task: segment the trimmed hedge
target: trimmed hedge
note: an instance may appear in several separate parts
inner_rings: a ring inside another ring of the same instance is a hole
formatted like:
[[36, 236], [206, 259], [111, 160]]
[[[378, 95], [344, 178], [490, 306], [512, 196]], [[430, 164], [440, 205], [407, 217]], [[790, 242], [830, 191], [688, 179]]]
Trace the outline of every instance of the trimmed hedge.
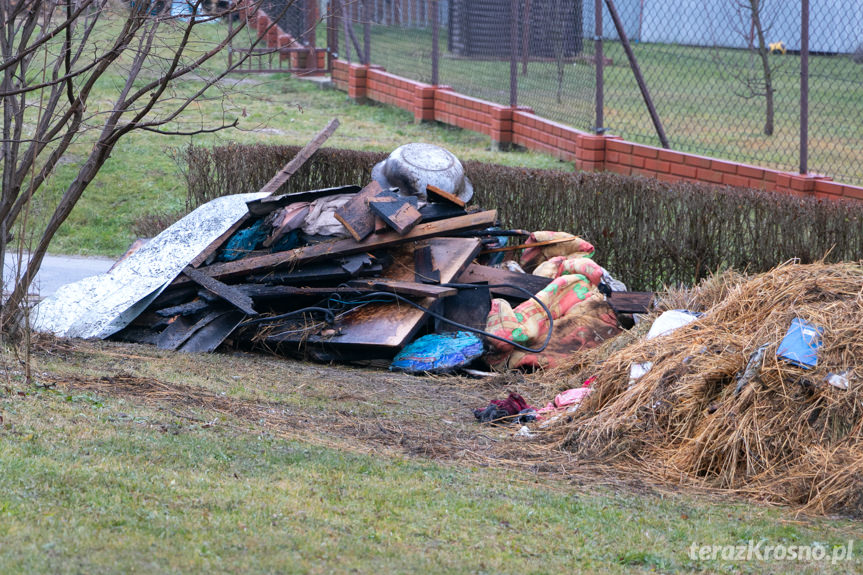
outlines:
[[[829, 262], [863, 259], [863, 202], [835, 201], [796, 197], [777, 193], [686, 183], [667, 184], [653, 179], [592, 172], [572, 173], [547, 170], [529, 170], [470, 161], [464, 167], [475, 188], [474, 205], [498, 209], [503, 226], [534, 230], [558, 230], [577, 234], [597, 246], [596, 260], [634, 290], [655, 290], [667, 285], [691, 285], [715, 271], [731, 268], [758, 274], [794, 257], [805, 264], [823, 258]], [[295, 147], [233, 145], [210, 149], [190, 147], [183, 151], [190, 209], [219, 195], [257, 191], [301, 148]], [[282, 189], [288, 192], [350, 184], [367, 184], [372, 166], [388, 154], [322, 148]]]

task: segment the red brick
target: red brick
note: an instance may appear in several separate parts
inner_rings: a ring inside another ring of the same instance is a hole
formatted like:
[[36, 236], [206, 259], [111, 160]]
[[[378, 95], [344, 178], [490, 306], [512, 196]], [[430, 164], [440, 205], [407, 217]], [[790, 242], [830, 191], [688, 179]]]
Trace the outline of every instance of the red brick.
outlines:
[[638, 145], [633, 145], [633, 153], [636, 155], [647, 158], [658, 158], [658, 150], [655, 148], [646, 146]]
[[787, 173], [777, 173], [775, 177], [775, 182], [776, 186], [781, 188], [790, 189], [791, 187], [791, 175]]
[[671, 150], [659, 149], [658, 152], [658, 156], [660, 160], [675, 163], [684, 163], [684, 155], [681, 153], [670, 151]]
[[593, 162], [601, 162], [605, 159], [606, 153], [602, 150], [598, 150], [580, 149], [576, 151], [576, 157], [580, 160], [588, 161]]
[[592, 162], [576, 159], [575, 164], [577, 169], [584, 171], [601, 171], [604, 167], [602, 162]]
[[738, 164], [737, 169], [737, 173], [748, 178], [758, 178], [759, 180], [764, 178], [764, 168], [757, 168], [753, 166], [748, 166], [744, 164]]
[[722, 172], [717, 172], [711, 169], [697, 168], [697, 179], [707, 182], [714, 183], [723, 183]]
[[722, 182], [723, 184], [735, 187], [747, 188], [750, 187], [750, 182], [749, 178], [742, 177], [736, 174], [724, 173], [722, 177]]
[[670, 171], [670, 162], [647, 158], [644, 165], [645, 169], [658, 173], [666, 173]]
[[684, 154], [684, 163], [688, 165], [694, 166], [700, 168], [710, 168], [712, 159], [694, 155]]
[[829, 180], [817, 180], [815, 186], [815, 192], [823, 194], [836, 197], [842, 195], [842, 185], [841, 185]]
[[810, 192], [814, 190], [816, 180], [810, 176], [793, 174], [790, 179], [790, 185], [792, 190], [803, 192]]
[[579, 134], [576, 139], [577, 145], [581, 148], [587, 150], [605, 150], [606, 143], [605, 138], [601, 136], [585, 135]]
[[606, 144], [606, 150], [618, 152], [625, 154], [630, 154], [633, 148], [632, 144], [619, 140], [613, 139], [609, 139]]
[[737, 174], [738, 165], [733, 163], [725, 162], [714, 160], [711, 165], [712, 169], [717, 171], [732, 174]]
[[671, 164], [670, 168], [670, 172], [675, 175], [687, 178], [695, 178], [697, 175], [697, 171], [695, 167], [683, 164]]
[[854, 186], [842, 185], [842, 194], [844, 197], [851, 198], [859, 200], [863, 200], [863, 188]]

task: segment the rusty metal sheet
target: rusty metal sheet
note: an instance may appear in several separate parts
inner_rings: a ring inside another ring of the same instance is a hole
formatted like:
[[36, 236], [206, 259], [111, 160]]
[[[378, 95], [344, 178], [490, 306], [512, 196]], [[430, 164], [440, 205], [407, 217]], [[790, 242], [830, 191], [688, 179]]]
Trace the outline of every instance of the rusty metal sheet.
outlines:
[[147, 307], [193, 259], [248, 212], [246, 203], [266, 195], [259, 192], [221, 197], [201, 206], [165, 230], [108, 272], [63, 286], [52, 296], [44, 300], [33, 310], [33, 328], [38, 331], [52, 333], [62, 337], [105, 338], [125, 327]]

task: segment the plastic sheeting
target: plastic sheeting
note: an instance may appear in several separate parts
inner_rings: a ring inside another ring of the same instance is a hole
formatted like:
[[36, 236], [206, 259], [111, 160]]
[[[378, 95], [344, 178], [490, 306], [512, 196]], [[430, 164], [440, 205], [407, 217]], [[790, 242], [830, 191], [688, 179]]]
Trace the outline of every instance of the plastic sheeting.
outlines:
[[198, 208], [162, 232], [107, 273], [94, 276], [63, 286], [53, 295], [37, 305], [32, 316], [32, 326], [36, 331], [52, 333], [62, 337], [105, 338], [122, 329], [141, 313], [189, 263], [248, 212], [246, 202], [263, 197], [263, 193], [249, 193], [218, 198]]

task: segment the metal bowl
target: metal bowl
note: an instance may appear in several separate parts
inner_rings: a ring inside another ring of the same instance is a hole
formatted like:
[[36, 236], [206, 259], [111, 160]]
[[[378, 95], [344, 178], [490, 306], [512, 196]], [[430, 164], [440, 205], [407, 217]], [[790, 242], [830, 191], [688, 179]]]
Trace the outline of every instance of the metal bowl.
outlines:
[[473, 197], [473, 186], [464, 174], [464, 169], [460, 161], [448, 150], [431, 144], [421, 143], [411, 143], [399, 147], [392, 152], [387, 159], [375, 165], [371, 174], [372, 178], [385, 188], [397, 187], [402, 195], [413, 195], [426, 202], [426, 187], [431, 184], [467, 202]]

